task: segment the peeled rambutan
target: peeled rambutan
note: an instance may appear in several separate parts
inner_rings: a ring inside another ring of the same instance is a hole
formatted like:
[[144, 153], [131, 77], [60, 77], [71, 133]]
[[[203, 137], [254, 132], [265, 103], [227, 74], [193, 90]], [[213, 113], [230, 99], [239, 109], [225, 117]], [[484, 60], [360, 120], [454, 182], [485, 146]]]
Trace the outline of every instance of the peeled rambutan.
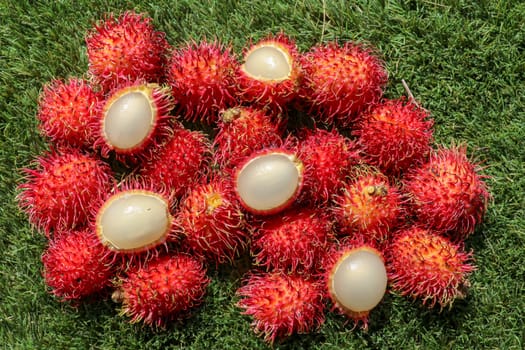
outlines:
[[318, 209], [296, 209], [282, 214], [269, 217], [258, 229], [254, 229], [252, 241], [252, 252], [255, 258], [255, 263], [264, 266], [268, 269], [296, 273], [310, 273], [319, 270], [323, 255], [327, 252], [329, 242], [333, 234], [333, 222], [327, 213]]
[[449, 234], [456, 239], [463, 239], [473, 233], [477, 224], [481, 222], [486, 211], [490, 195], [483, 180], [484, 176], [479, 174], [481, 169], [474, 163], [467, 158], [466, 146], [454, 146], [450, 148], [442, 147], [432, 153], [428, 162], [407, 174], [405, 188], [409, 195], [411, 205], [420, 222], [427, 228], [443, 233]]
[[402, 205], [402, 196], [396, 186], [391, 184], [386, 176], [378, 172], [365, 170], [360, 173], [358, 171], [355, 179], [344, 186], [341, 194], [337, 196], [335, 200], [336, 204], [333, 210], [343, 232], [348, 233], [356, 232], [376, 241], [381, 242], [388, 238], [389, 233], [399, 222], [403, 213]]
[[87, 54], [90, 74], [94, 77], [96, 82], [102, 85], [106, 91], [111, 89], [120, 84], [122, 79], [130, 80], [143, 79], [149, 82], [161, 83], [162, 81], [169, 48], [168, 43], [163, 32], [155, 30], [151, 19], [143, 14], [138, 14], [132, 11], [127, 11], [116, 17], [112, 14], [107, 15], [105, 19], [96, 24], [86, 35]]
[[246, 228], [245, 217], [237, 200], [229, 179], [215, 176], [209, 182], [194, 186], [181, 201], [177, 215], [177, 225], [183, 239], [183, 244], [188, 247], [194, 254], [216, 262], [217, 264], [232, 261], [245, 248], [248, 236]]
[[316, 128], [312, 131], [307, 131], [306, 134], [299, 144], [298, 151], [298, 156], [302, 161], [304, 165], [304, 185], [301, 197], [307, 201], [311, 201], [315, 203], [324, 204], [328, 203], [343, 187], [344, 182], [346, 181], [351, 168], [359, 162], [359, 157], [355, 143], [335, 130], [329, 131]]
[[165, 144], [160, 146], [155, 154], [151, 158], [144, 161], [138, 173], [150, 183], [161, 189], [169, 192], [174, 196], [178, 198], [182, 197], [188, 190], [201, 181], [207, 172], [212, 155], [212, 147], [210, 141], [204, 133], [187, 129], [183, 125], [179, 125], [174, 128], [173, 133]]
[[218, 131], [213, 142], [216, 148], [216, 156], [217, 162], [222, 168], [233, 167], [241, 160], [255, 151], [268, 147], [279, 147], [282, 143], [282, 134], [279, 123], [274, 121], [272, 117], [267, 114], [262, 110], [251, 107], [235, 107], [223, 111], [220, 115], [220, 120], [218, 124]]
[[357, 124], [353, 134], [357, 136], [357, 141], [368, 164], [376, 166], [384, 173], [398, 175], [410, 168], [426, 160], [430, 152], [433, 132], [433, 121], [429, 117], [429, 112], [411, 102], [407, 102], [403, 99], [387, 100], [375, 106], [371, 110], [364, 114]]
[[325, 319], [322, 286], [319, 282], [302, 276], [292, 275], [276, 272], [266, 274], [250, 274], [245, 280], [245, 284], [236, 291], [241, 298], [237, 305], [244, 310], [243, 314], [253, 317], [252, 325], [256, 333], [264, 336], [264, 340], [272, 344], [277, 339], [296, 334], [303, 334], [313, 332], [323, 324]]
[[44, 268], [43, 273], [46, 285], [51, 288], [51, 293], [63, 301], [79, 299], [101, 291], [111, 285], [111, 279], [114, 273], [108, 252], [97, 240], [95, 235], [88, 229], [78, 230], [62, 231], [54, 236], [42, 256], [42, 260]]
[[79, 78], [71, 78], [66, 81], [56, 79], [45, 85], [39, 97], [37, 118], [39, 119], [40, 123], [39, 127], [43, 135], [50, 139], [53, 144], [62, 146], [63, 145], [80, 148], [86, 148], [92, 145], [94, 139], [93, 132], [90, 126], [97, 118], [96, 111], [96, 107], [103, 98], [102, 94], [94, 90], [92, 86], [84, 80]]
[[187, 318], [193, 309], [202, 303], [210, 280], [206, 275], [206, 271], [201, 261], [189, 255], [181, 253], [175, 253], [168, 255], [160, 256], [145, 263], [131, 267], [127, 272], [127, 276], [122, 278], [117, 284], [117, 288], [112, 297], [114, 301], [122, 303], [121, 314], [131, 317], [131, 322], [142, 322], [147, 325], [164, 327], [169, 321]]
[[387, 81], [387, 73], [382, 62], [372, 50], [359, 44], [350, 42], [340, 45], [334, 42], [313, 46], [310, 51], [303, 55], [301, 62], [304, 70], [304, 81], [301, 86], [300, 97], [310, 107], [310, 114], [318, 121], [331, 125], [335, 122], [343, 126], [347, 126], [353, 122], [359, 113], [363, 111], [369, 106], [377, 102], [381, 98], [383, 89]]
[[24, 169], [25, 175], [25, 182], [19, 185], [21, 192], [18, 196], [20, 206], [28, 215], [30, 222], [49, 236], [53, 230], [79, 228], [87, 222], [90, 212], [90, 208], [96, 200], [110, 189], [113, 181], [111, 168], [99, 159], [72, 148], [63, 148], [41, 155], [36, 161], [36, 169]]
[[208, 124], [214, 124], [217, 120], [219, 111], [237, 105], [235, 75], [238, 64], [230, 49], [217, 42], [210, 43], [203, 41], [198, 44], [194, 42], [190, 43], [185, 47], [173, 51], [167, 70], [167, 78], [177, 102], [178, 112], [184, 120], [194, 122], [198, 121]]
[[387, 251], [388, 261], [387, 267], [392, 287], [402, 295], [407, 295], [422, 300], [423, 304], [428, 304], [431, 308], [437, 303], [442, 307], [451, 307], [455, 299], [463, 299], [469, 286], [468, 276], [475, 268], [471, 263], [472, 254], [464, 251], [461, 245], [453, 243], [446, 238], [424, 228], [413, 226], [396, 233]]
[[239, 86], [239, 97], [244, 104], [255, 105], [261, 108], [267, 107], [273, 111], [279, 112], [286, 109], [288, 104], [297, 96], [302, 77], [298, 50], [294, 41], [282, 32], [276, 35], [270, 35], [244, 50], [243, 61], [237, 74], [237, 82]]

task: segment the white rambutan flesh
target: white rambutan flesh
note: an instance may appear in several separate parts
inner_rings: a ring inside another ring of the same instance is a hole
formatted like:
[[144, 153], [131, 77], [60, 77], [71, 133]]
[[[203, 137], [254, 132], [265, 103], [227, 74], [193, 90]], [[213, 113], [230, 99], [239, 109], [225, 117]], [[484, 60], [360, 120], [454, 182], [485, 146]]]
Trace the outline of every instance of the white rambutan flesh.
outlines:
[[263, 46], [258, 48], [257, 48], [248, 54], [243, 67], [245, 72], [256, 79], [261, 80], [282, 80], [286, 79], [290, 76], [292, 68], [287, 54], [276, 46]]

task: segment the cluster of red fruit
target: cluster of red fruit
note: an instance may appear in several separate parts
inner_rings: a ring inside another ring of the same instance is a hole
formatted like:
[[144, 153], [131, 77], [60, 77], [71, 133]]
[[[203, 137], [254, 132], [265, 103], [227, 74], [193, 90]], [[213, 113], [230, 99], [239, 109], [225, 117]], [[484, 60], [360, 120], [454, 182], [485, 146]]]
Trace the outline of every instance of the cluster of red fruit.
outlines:
[[[464, 251], [463, 242], [481, 221], [490, 198], [478, 166], [467, 159], [465, 147], [433, 147], [433, 123], [428, 113], [411, 99], [387, 99], [383, 95], [388, 75], [382, 62], [369, 47], [354, 43], [321, 43], [303, 54], [286, 34], [271, 35], [245, 49], [240, 58], [220, 42], [192, 42], [183, 47], [170, 47], [163, 33], [154, 29], [148, 16], [127, 12], [117, 17], [111, 15], [98, 23], [85, 35], [89, 65], [87, 77], [53, 81], [45, 85], [39, 101], [38, 117], [43, 135], [48, 139], [53, 150], [39, 157], [20, 186], [19, 203], [33, 225], [50, 239], [42, 258], [46, 285], [61, 300], [77, 300], [113, 289], [112, 299], [121, 303], [121, 313], [146, 324], [159, 325], [187, 316], [204, 298], [209, 280], [206, 268], [232, 262], [246, 252], [254, 263], [238, 291], [238, 307], [253, 318], [253, 328], [270, 342], [288, 335], [313, 331], [323, 324], [327, 304], [366, 328], [370, 311], [379, 304], [387, 290], [419, 299], [429, 306], [448, 306], [464, 295], [472, 265], [472, 253]], [[191, 126], [209, 126], [213, 138]]]

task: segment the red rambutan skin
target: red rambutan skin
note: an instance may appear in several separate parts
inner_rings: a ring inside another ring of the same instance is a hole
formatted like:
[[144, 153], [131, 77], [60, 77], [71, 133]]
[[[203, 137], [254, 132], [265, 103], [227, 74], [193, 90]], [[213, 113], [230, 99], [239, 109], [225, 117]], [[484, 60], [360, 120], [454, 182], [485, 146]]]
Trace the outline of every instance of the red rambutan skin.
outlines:
[[329, 125], [336, 123], [344, 127], [350, 125], [355, 119], [358, 114], [380, 99], [387, 81], [388, 75], [383, 63], [371, 49], [359, 44], [350, 42], [340, 45], [334, 42], [316, 45], [303, 55], [301, 62], [304, 72], [304, 81], [301, 86], [300, 97], [309, 107], [309, 112], [316, 120]]
[[409, 168], [426, 160], [431, 150], [431, 143], [433, 139], [433, 120], [429, 119], [429, 112], [411, 102], [407, 102], [403, 99], [387, 100], [375, 106], [361, 117], [354, 130], [353, 134], [358, 137], [357, 141], [368, 164], [376, 166], [384, 173], [398, 176]]
[[271, 34], [246, 48], [242, 54], [245, 59], [250, 53], [258, 48], [269, 45], [277, 48], [283, 51], [289, 61], [291, 70], [289, 75], [286, 79], [278, 80], [263, 80], [254, 78], [247, 73], [243, 63], [237, 71], [236, 78], [238, 86], [238, 92], [239, 98], [243, 104], [255, 106], [262, 108], [267, 108], [275, 112], [285, 111], [289, 103], [297, 97], [302, 80], [302, 69], [300, 65], [300, 56], [296, 44], [290, 37], [283, 33], [279, 33], [274, 35]]
[[306, 136], [299, 143], [298, 152], [298, 156], [303, 162], [305, 167], [304, 174], [304, 183], [303, 192], [301, 196], [304, 200], [326, 205], [331, 200], [333, 196], [340, 192], [352, 167], [360, 162], [360, 158], [355, 143], [335, 130], [329, 131], [317, 128], [312, 131], [306, 131]]
[[101, 291], [110, 284], [114, 271], [111, 264], [111, 260], [106, 249], [98, 242], [94, 234], [89, 230], [84, 229], [79, 231], [61, 231], [52, 238], [42, 256], [42, 260], [44, 268], [43, 275], [46, 285], [51, 288], [51, 293], [56, 296], [62, 301], [79, 299]]
[[449, 148], [440, 148], [431, 154], [429, 161], [420, 167], [414, 169], [406, 175], [405, 189], [409, 196], [411, 207], [420, 221], [425, 227], [441, 233], [446, 233], [455, 239], [462, 240], [474, 232], [476, 226], [481, 222], [486, 211], [490, 195], [483, 180], [485, 177], [479, 173], [481, 168], [467, 158], [466, 146], [453, 146]]
[[254, 230], [252, 241], [252, 253], [255, 258], [255, 263], [264, 266], [270, 270], [279, 270], [291, 273], [310, 273], [319, 270], [321, 258], [326, 252], [333, 235], [333, 223], [327, 212], [317, 209], [296, 209], [285, 212], [281, 215], [272, 216], [265, 220], [259, 228]]
[[466, 290], [469, 286], [468, 275], [476, 268], [471, 264], [472, 254], [464, 251], [462, 245], [454, 243], [444, 237], [423, 228], [413, 226], [396, 233], [387, 251], [387, 269], [392, 288], [402, 295], [407, 295], [422, 300], [423, 304], [433, 307], [437, 304], [442, 308], [451, 307], [454, 301], [465, 297]]
[[113, 295], [114, 299], [122, 302], [121, 314], [131, 317], [131, 323], [140, 322], [152, 326], [163, 327], [170, 321], [187, 318], [193, 309], [202, 303], [210, 280], [206, 275], [206, 270], [201, 261], [192, 256], [181, 253], [175, 253], [158, 257], [145, 263], [131, 267], [127, 272], [127, 276], [118, 282], [118, 289]]
[[247, 243], [248, 233], [244, 215], [234, 193], [230, 180], [226, 178], [215, 176], [207, 183], [200, 184], [191, 189], [182, 200], [176, 217], [177, 227], [183, 239], [183, 244], [191, 250], [195, 255], [212, 261], [218, 264], [226, 262], [230, 262], [244, 250]]
[[174, 128], [172, 137], [163, 145], [159, 147], [159, 149], [153, 157], [143, 162], [142, 166], [139, 171], [140, 175], [156, 187], [169, 192], [176, 198], [180, 198], [191, 188], [202, 181], [208, 172], [212, 156], [212, 146], [210, 141], [204, 133], [187, 129], [180, 125]]
[[218, 42], [210, 42], [203, 41], [199, 43], [191, 42], [185, 47], [173, 51], [167, 69], [167, 78], [177, 102], [177, 111], [185, 121], [200, 122], [210, 125], [217, 122], [219, 111], [237, 105], [235, 75], [238, 64], [230, 48], [224, 46]]
[[325, 319], [323, 294], [321, 284], [317, 281], [296, 275], [275, 272], [266, 274], [251, 274], [245, 280], [245, 284], [236, 291], [241, 298], [237, 305], [244, 310], [243, 314], [253, 317], [252, 327], [257, 334], [264, 336], [264, 340], [270, 343], [293, 334], [301, 334], [313, 332], [323, 324]]
[[111, 13], [103, 20], [95, 24], [87, 34], [85, 39], [87, 47], [89, 70], [95, 81], [103, 86], [106, 91], [111, 89], [120, 84], [122, 79], [143, 79], [149, 82], [161, 83], [164, 75], [164, 67], [167, 61], [168, 51], [170, 47], [163, 32], [155, 30], [151, 19], [144, 14], [138, 14], [132, 11], [127, 11], [116, 17]]
[[79, 78], [71, 78], [66, 81], [56, 79], [45, 85], [39, 97], [37, 118], [40, 122], [39, 126], [41, 133], [45, 136], [54, 144], [60, 146], [68, 146], [80, 148], [87, 148], [92, 145], [94, 138], [92, 130], [90, 126], [97, 117], [95, 108], [103, 98], [102, 94], [94, 90], [91, 85], [84, 80]]
[[282, 145], [283, 141], [279, 123], [274, 121], [272, 117], [267, 114], [262, 110], [251, 107], [236, 107], [225, 110], [221, 114], [221, 118], [218, 124], [218, 131], [214, 139], [214, 145], [216, 148], [216, 162], [223, 168], [234, 167], [245, 157], [249, 156], [253, 152], [268, 147], [278, 147]]
[[53, 230], [81, 228], [90, 218], [90, 208], [97, 199], [109, 190], [114, 182], [110, 167], [99, 159], [72, 148], [62, 148], [46, 153], [36, 159], [36, 169], [24, 168], [25, 180], [19, 186], [18, 200], [21, 209], [28, 214], [29, 222], [45, 233], [48, 238]]
[[381, 242], [388, 238], [389, 233], [400, 222], [404, 211], [402, 205], [403, 200], [401, 194], [395, 185], [390, 184], [389, 180], [386, 176], [379, 172], [364, 170], [351, 182], [345, 185], [341, 194], [337, 196], [335, 200], [336, 204], [333, 209], [334, 215], [337, 219], [343, 233], [358, 233], [373, 240]]

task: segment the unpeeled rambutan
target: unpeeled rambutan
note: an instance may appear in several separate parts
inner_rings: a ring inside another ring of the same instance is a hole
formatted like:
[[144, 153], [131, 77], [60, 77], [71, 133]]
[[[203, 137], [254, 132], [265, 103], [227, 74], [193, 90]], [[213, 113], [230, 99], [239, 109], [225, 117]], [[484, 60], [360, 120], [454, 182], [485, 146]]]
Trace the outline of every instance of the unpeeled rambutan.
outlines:
[[431, 154], [429, 161], [420, 167], [414, 169], [406, 176], [405, 188], [409, 195], [411, 205], [420, 222], [428, 228], [442, 233], [446, 233], [460, 240], [474, 232], [476, 225], [482, 221], [490, 197], [483, 176], [479, 174], [480, 168], [467, 158], [466, 146], [453, 147], [449, 148], [442, 147]]
[[446, 238], [423, 228], [413, 226], [396, 233], [387, 251], [388, 259], [387, 265], [392, 287], [402, 295], [407, 295], [422, 300], [423, 304], [428, 304], [431, 308], [437, 303], [441, 308], [452, 306], [454, 300], [464, 298], [469, 285], [468, 276], [475, 268], [471, 263], [472, 254], [465, 252], [459, 244], [454, 244]]
[[131, 267], [123, 278], [118, 282], [116, 291], [112, 294], [113, 300], [122, 303], [121, 314], [131, 317], [131, 322], [142, 322], [148, 325], [157, 326], [165, 326], [167, 322], [188, 317], [192, 309], [202, 303], [209, 281], [206, 275], [206, 271], [201, 261], [189, 255], [181, 253], [176, 253], [155, 258], [143, 264]]
[[296, 334], [309, 333], [317, 329], [323, 324], [325, 319], [324, 312], [323, 294], [321, 284], [317, 281], [300, 276], [276, 272], [267, 274], [252, 274], [245, 279], [245, 284], [236, 291], [241, 298], [237, 305], [244, 310], [243, 314], [253, 317], [252, 325], [256, 333], [264, 336], [265, 341], [272, 343], [277, 339]]

